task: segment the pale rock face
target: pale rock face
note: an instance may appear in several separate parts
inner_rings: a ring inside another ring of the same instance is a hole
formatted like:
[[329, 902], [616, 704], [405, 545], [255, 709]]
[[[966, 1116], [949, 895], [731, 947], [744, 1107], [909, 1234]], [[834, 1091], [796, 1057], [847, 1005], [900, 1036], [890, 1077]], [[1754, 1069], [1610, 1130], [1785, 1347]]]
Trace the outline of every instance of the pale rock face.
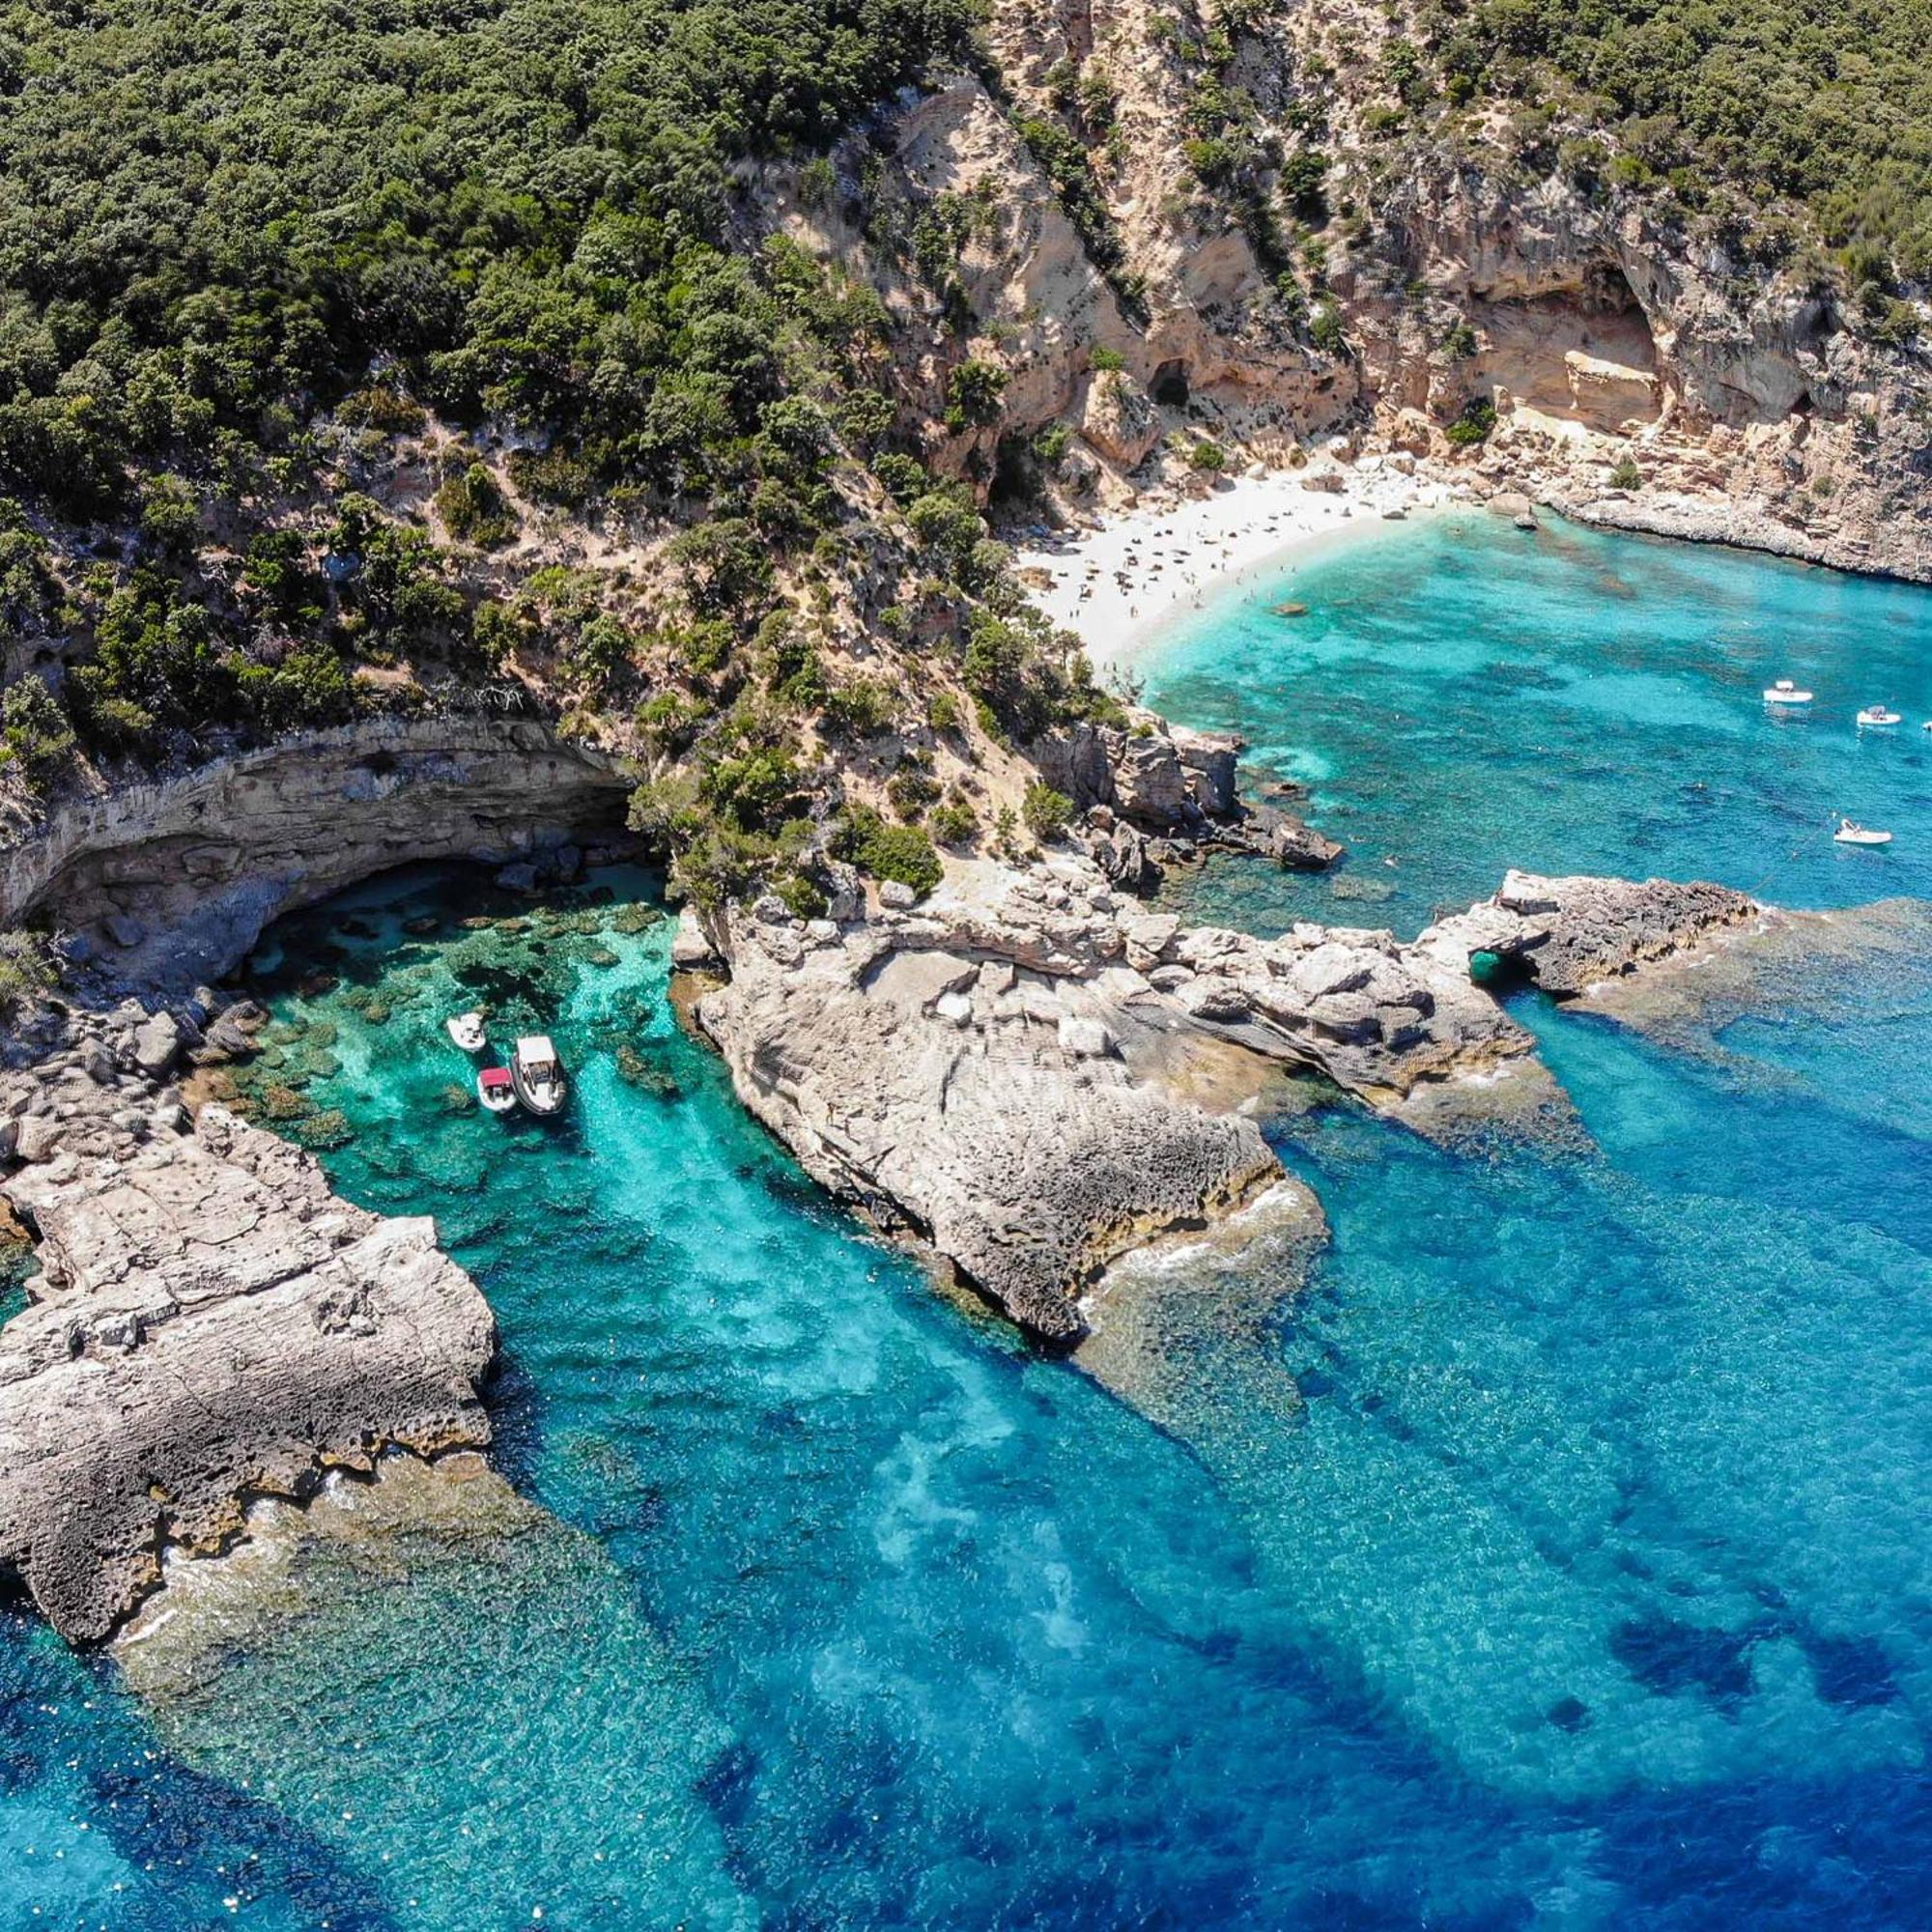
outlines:
[[165, 1074], [174, 1064], [182, 1045], [181, 1029], [171, 1013], [163, 1010], [155, 1014], [139, 1028], [134, 1038], [134, 1057], [137, 1065], [144, 1073], [156, 1078]]
[[670, 963], [679, 970], [690, 970], [709, 966], [717, 961], [717, 948], [703, 926], [695, 908], [687, 904], [681, 911], [670, 950]]
[[1144, 387], [1123, 370], [1096, 374], [1088, 384], [1079, 424], [1081, 437], [1097, 452], [1125, 470], [1136, 468], [1162, 438], [1164, 427], [1160, 412]]
[[335, 1199], [311, 1156], [211, 1105], [192, 1133], [118, 1140], [113, 1153], [50, 1153], [0, 1182], [0, 1194], [38, 1230], [43, 1268], [32, 1305], [0, 1329], [0, 1561], [17, 1570], [51, 1623], [77, 1641], [103, 1638], [157, 1579], [161, 1547], [214, 1548], [240, 1530], [244, 1496], [302, 1493], [331, 1463], [366, 1467], [378, 1449], [400, 1444], [427, 1453], [490, 1438], [476, 1387], [494, 1353], [494, 1319], [476, 1287], [438, 1247], [429, 1220], [385, 1220]]
[[1187, 823], [1193, 802], [1186, 776], [1171, 740], [1156, 734], [1137, 736], [1128, 734], [1114, 768], [1115, 800], [1120, 810], [1134, 820], [1154, 827], [1172, 827]]
[[1189, 793], [1200, 810], [1211, 819], [1232, 816], [1236, 807], [1236, 769], [1242, 742], [1237, 736], [1173, 726], [1168, 734], [1185, 775]]
[[1063, 1052], [1075, 1059], [1103, 1059], [1115, 1050], [1116, 1040], [1110, 1029], [1098, 1018], [1066, 1014], [1058, 1019], [1058, 1038]]
[[526, 721], [454, 717], [420, 720], [380, 720], [291, 737], [268, 747], [214, 759], [181, 776], [72, 800], [0, 856], [0, 923], [14, 924], [42, 902], [57, 902], [70, 928], [99, 927], [114, 943], [111, 971], [147, 988], [184, 988], [234, 967], [270, 918], [378, 871], [426, 858], [516, 858], [563, 844], [572, 830], [620, 825], [628, 782], [612, 762]]

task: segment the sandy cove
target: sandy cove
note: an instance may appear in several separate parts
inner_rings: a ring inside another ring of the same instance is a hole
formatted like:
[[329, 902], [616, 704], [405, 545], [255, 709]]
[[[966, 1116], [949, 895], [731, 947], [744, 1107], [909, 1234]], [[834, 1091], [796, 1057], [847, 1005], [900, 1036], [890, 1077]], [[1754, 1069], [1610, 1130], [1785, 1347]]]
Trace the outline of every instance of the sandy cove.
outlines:
[[1016, 547], [1014, 560], [1037, 604], [1058, 624], [1079, 633], [1096, 668], [1125, 663], [1173, 617], [1284, 563], [1293, 552], [1312, 543], [1463, 499], [1467, 489], [1393, 468], [1381, 456], [1368, 455], [1351, 465], [1325, 454], [1300, 469], [1247, 472], [1195, 497], [1152, 497], [1107, 518], [1094, 529], [1065, 531]]

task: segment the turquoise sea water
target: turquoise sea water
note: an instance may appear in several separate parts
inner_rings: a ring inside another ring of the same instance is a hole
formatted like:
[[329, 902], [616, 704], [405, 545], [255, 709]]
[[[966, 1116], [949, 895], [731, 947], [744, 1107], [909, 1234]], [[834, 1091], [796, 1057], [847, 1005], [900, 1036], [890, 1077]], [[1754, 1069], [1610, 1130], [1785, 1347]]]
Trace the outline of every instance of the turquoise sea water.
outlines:
[[[1932, 1386], [1931, 918], [1907, 906], [1828, 962], [1654, 1037], [1520, 1001], [1577, 1113], [1555, 1140], [1439, 1150], [1339, 1105], [1276, 1125], [1283, 1155], [1321, 1195], [1334, 1241], [1245, 1362], [1208, 1349], [1152, 1420], [861, 1237], [750, 1124], [664, 1005], [668, 929], [622, 913], [652, 882], [613, 873], [525, 929], [460, 923], [511, 910], [461, 874], [381, 880], [278, 932], [281, 1078], [345, 1118], [325, 1157], [340, 1188], [376, 1208], [431, 1212], [499, 1314], [498, 1463], [546, 1517], [303, 1559], [299, 1612], [216, 1646], [185, 1691], [146, 1704], [18, 1615], [0, 1628], [0, 1923], [154, 1927], [1155, 1926], [1893, 1927], [1919, 1924], [1932, 1876]], [[1476, 526], [1392, 529], [1208, 617], [1154, 668], [1159, 699], [1194, 723], [1236, 722], [1286, 770], [1322, 776], [1318, 810], [1398, 893], [1370, 904], [1252, 867], [1187, 882], [1198, 904], [1261, 924], [1289, 909], [1400, 925], [1492, 888], [1506, 863], [1717, 875], [1747, 884], [1769, 839], [1782, 897], [1832, 905], [1923, 889], [1932, 825], [1918, 734], [1882, 748], [1852, 743], [1848, 707], [1871, 695], [1931, 707], [1932, 598], [1714, 553]], [[448, 1110], [465, 1068], [439, 1025], [461, 994], [551, 1022], [581, 1081], [556, 1127]], [[1893, 851], [1856, 870], [1817, 837], [1827, 803], [1898, 832]], [[1821, 694], [1810, 726], [1763, 725], [1754, 689], [1789, 669]], [[1335, 694], [1371, 685], [1402, 721], [1379, 733]], [[1253, 611], [1292, 595], [1312, 612], [1267, 635]], [[1518, 668], [1482, 699], [1486, 662]]]
[[[1932, 810], [1932, 599], [1927, 593], [1713, 548], [1606, 535], [1561, 524], [1531, 536], [1480, 510], [1364, 533], [1188, 614], [1149, 664], [1148, 701], [1181, 721], [1242, 732], [1250, 783], [1275, 777], [1309, 787], [1297, 809], [1350, 850], [1334, 875], [1259, 881], [1250, 867], [1221, 866], [1185, 895], [1193, 910], [1245, 925], [1276, 925], [1297, 917], [1417, 930], [1433, 914], [1490, 895], [1503, 867], [1714, 879], [1792, 906], [1847, 905], [1892, 894], [1932, 895], [1932, 841], [1907, 836]], [[1884, 850], [1838, 847], [1829, 836], [1840, 814], [1899, 836]], [[1815, 695], [1807, 716], [1768, 713], [1760, 693], [1786, 675]], [[1899, 726], [1860, 732], [1856, 712], [1882, 700], [1903, 716]], [[1275, 614], [1284, 602], [1306, 604], [1305, 615]]]

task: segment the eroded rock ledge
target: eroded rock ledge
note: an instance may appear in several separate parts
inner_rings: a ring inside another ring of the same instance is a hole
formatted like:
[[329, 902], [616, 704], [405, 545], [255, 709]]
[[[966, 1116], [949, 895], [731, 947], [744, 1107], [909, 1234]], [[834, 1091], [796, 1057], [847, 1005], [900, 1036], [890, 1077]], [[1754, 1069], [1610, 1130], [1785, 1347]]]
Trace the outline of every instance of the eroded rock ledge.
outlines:
[[537, 721], [459, 714], [419, 719], [380, 718], [226, 754], [176, 775], [72, 799], [0, 854], [0, 924], [14, 924], [42, 905], [53, 906], [99, 969], [123, 986], [180, 990], [231, 970], [272, 918], [389, 867], [430, 859], [515, 860], [578, 834], [619, 828], [631, 781], [610, 757], [563, 740]]
[[1238, 1079], [1204, 1101], [1197, 1062], [1219, 1042], [1248, 1058], [1314, 1068], [1374, 1106], [1420, 1123], [1447, 1090], [1489, 1115], [1544, 1103], [1552, 1092], [1530, 1037], [1472, 977], [1472, 955], [1484, 952], [1560, 995], [1644, 967], [1758, 911], [1747, 897], [1715, 887], [1510, 875], [1497, 897], [1402, 943], [1386, 932], [1302, 924], [1265, 941], [1125, 904], [1091, 862], [1064, 855], [1021, 874], [988, 865], [961, 867], [927, 903], [844, 922], [795, 920], [769, 898], [702, 938], [688, 922], [678, 956], [693, 964], [715, 947], [731, 977], [696, 1003], [696, 1019], [724, 1054], [740, 1096], [822, 1183], [888, 1227], [912, 1228], [1026, 1327], [1063, 1343], [1086, 1331], [1082, 1298], [1115, 1257], [1158, 1236], [1200, 1228], [1284, 1178], [1239, 1098]]
[[164, 1083], [191, 1017], [128, 1008], [109, 1015], [72, 1015], [62, 1046], [0, 1080], [8, 1138], [26, 1162], [0, 1183], [0, 1194], [37, 1236], [43, 1266], [30, 1307], [0, 1329], [0, 1564], [18, 1573], [54, 1627], [75, 1641], [105, 1637], [159, 1578], [162, 1548], [211, 1549], [240, 1533], [249, 1498], [304, 1495], [328, 1467], [367, 1468], [384, 1448], [400, 1445], [427, 1454], [490, 1439], [476, 1386], [495, 1351], [493, 1316], [469, 1277], [439, 1250], [430, 1219], [383, 1219], [335, 1198], [312, 1156], [210, 1104], [190, 1128], [177, 1094]]

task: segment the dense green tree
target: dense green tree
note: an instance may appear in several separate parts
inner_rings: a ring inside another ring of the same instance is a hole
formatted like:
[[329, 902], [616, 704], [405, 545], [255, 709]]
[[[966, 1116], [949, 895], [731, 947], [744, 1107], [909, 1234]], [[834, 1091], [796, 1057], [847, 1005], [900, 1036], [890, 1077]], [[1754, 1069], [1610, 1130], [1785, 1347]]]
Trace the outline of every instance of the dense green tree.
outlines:
[[[1724, 185], [1762, 208], [1782, 196], [1807, 206], [1828, 246], [1868, 250], [1887, 278], [1932, 279], [1932, 0], [1736, 0], [1720, 8], [1699, 0], [1480, 0], [1471, 8], [1430, 14], [1443, 28], [1438, 63], [1462, 87], [1448, 90], [1455, 100], [1479, 91], [1546, 105], [1567, 94], [1578, 112], [1613, 130], [1626, 151], [1609, 169], [1610, 180], [1634, 186], [1663, 176], [1697, 207]], [[1855, 291], [1865, 275], [1851, 263], [1847, 282]], [[1413, 67], [1405, 97], [1414, 99]]]

